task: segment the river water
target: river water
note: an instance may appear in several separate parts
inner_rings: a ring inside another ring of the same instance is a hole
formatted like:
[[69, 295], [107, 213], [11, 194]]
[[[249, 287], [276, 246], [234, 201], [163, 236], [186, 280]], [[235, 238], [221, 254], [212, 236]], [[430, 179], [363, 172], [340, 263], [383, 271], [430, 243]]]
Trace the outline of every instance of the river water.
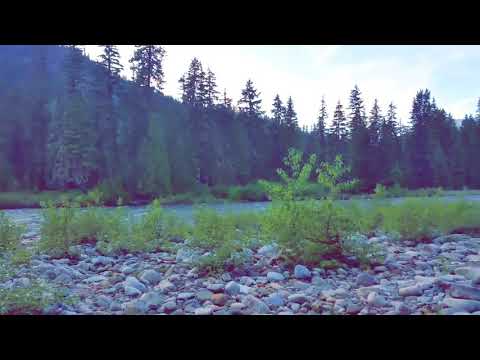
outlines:
[[[26, 225], [27, 229], [25, 240], [31, 239], [38, 236], [42, 220], [42, 209], [15, 209], [13, 210], [0, 210], [0, 212], [6, 213], [8, 217], [17, 223]], [[246, 203], [226, 203], [201, 205], [215, 210], [221, 213], [237, 213], [251, 211], [263, 211], [271, 204], [268, 202], [248, 202]], [[188, 222], [192, 221], [195, 210], [198, 206], [190, 205], [165, 205], [164, 208], [167, 212], [171, 213]], [[445, 201], [452, 201], [464, 199], [470, 201], [480, 201], [480, 195], [469, 195], [467, 196], [446, 196], [441, 199]], [[136, 206], [134, 207], [127, 207], [127, 214], [135, 217], [142, 216], [148, 208], [145, 206]], [[389, 199], [388, 201], [392, 203], [397, 203], [404, 200], [404, 198]], [[357, 203], [368, 205], [372, 200], [356, 200]], [[114, 208], [105, 208], [106, 211], [112, 211]], [[348, 205], [348, 200], [340, 201]]]

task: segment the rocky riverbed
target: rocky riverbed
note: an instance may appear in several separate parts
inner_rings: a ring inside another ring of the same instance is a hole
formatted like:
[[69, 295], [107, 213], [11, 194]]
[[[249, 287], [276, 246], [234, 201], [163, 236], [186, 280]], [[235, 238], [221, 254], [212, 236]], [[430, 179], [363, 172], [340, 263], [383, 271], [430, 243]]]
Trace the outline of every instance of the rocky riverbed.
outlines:
[[244, 250], [247, 261], [243, 267], [215, 275], [201, 275], [191, 262], [199, 256], [182, 247], [175, 253], [151, 253], [110, 257], [100, 255], [92, 245], [78, 246], [79, 259], [52, 259], [45, 255], [35, 256], [29, 264], [20, 268], [16, 276], [0, 285], [5, 288], [28, 286], [31, 279], [42, 279], [52, 286], [60, 288], [77, 300], [73, 304], [61, 303], [44, 310], [45, 314], [79, 315], [87, 314], [210, 315], [245, 315], [249, 314], [306, 315], [333, 314], [364, 315], [378, 314], [391, 315], [449, 314], [458, 315], [469, 314], [480, 315], [480, 239], [458, 234], [438, 237], [428, 244], [405, 243], [382, 237], [369, 238], [368, 242], [383, 244], [386, 256], [384, 263], [366, 271], [356, 267], [343, 267], [332, 270], [305, 267], [301, 265], [289, 266], [279, 261], [276, 246], [268, 245], [255, 250]]

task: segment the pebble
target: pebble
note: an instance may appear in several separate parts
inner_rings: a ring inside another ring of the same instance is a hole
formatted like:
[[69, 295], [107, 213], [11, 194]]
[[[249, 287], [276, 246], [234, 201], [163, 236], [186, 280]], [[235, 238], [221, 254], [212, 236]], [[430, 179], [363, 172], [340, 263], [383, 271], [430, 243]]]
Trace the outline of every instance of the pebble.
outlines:
[[261, 300], [257, 298], [252, 295], [248, 295], [244, 298], [243, 303], [255, 314], [267, 314], [271, 311], [270, 310], [267, 304]]
[[132, 287], [136, 289], [142, 293], [146, 291], [147, 287], [143, 284], [136, 278], [132, 276], [128, 276], [124, 282], [124, 285], [127, 287]]
[[233, 281], [229, 281], [231, 282], [228, 282], [224, 289], [225, 289], [225, 293], [226, 293], [231, 296], [234, 296], [240, 293], [240, 285], [237, 283]]
[[228, 296], [222, 293], [216, 293], [218, 294], [213, 294], [211, 299], [213, 303], [214, 304], [218, 306], [224, 306], [226, 303], [228, 299]]
[[309, 279], [311, 278], [311, 274], [310, 270], [306, 267], [302, 265], [296, 265], [294, 269], [294, 277], [297, 279], [301, 280], [305, 279]]
[[267, 273], [267, 279], [268, 281], [277, 282], [282, 281], [286, 278], [280, 273], [271, 271]]
[[356, 286], [368, 287], [369, 286], [375, 285], [379, 283], [378, 279], [374, 276], [368, 273], [364, 272], [359, 274], [356, 280]]
[[151, 285], [155, 285], [159, 283], [161, 281], [162, 277], [162, 275], [156, 271], [154, 270], [145, 270], [140, 277], [140, 281], [141, 280], [146, 283]]

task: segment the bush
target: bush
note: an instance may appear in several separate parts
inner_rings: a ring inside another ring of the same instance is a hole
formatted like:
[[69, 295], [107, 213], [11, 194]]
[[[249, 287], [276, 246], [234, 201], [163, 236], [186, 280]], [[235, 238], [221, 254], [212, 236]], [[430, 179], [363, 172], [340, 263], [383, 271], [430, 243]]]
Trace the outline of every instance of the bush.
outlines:
[[242, 186], [234, 186], [229, 188], [228, 193], [228, 198], [233, 201], [267, 201], [268, 198], [263, 186], [259, 182]]
[[9, 219], [4, 213], [0, 213], [0, 253], [10, 251], [17, 249], [21, 242], [21, 239], [25, 230], [25, 227], [16, 224]]
[[242, 261], [242, 257], [238, 256], [245, 246], [245, 239], [238, 230], [236, 226], [239, 222], [244, 226], [248, 226], [235, 216], [229, 215], [222, 215], [210, 209], [198, 209], [194, 215], [194, 225], [190, 245], [195, 248], [210, 251], [209, 255], [200, 258], [198, 265], [201, 269], [212, 271], [220, 270], [229, 265], [239, 265]]

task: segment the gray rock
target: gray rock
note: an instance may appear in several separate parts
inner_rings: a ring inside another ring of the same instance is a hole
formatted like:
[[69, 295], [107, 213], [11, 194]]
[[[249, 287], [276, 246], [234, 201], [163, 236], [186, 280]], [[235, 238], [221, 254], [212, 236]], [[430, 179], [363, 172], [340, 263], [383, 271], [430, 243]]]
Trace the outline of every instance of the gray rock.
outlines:
[[421, 296], [423, 293], [423, 288], [417, 284], [412, 286], [407, 287], [399, 288], [399, 295], [404, 297], [413, 296]]
[[328, 281], [319, 276], [314, 276], [311, 281], [312, 285], [313, 285], [319, 288], [326, 288], [330, 287]]
[[458, 242], [468, 240], [470, 240], [470, 236], [463, 234], [450, 234], [452, 235], [441, 236], [434, 239], [433, 242], [436, 244], [443, 244], [449, 242]]
[[146, 291], [147, 290], [146, 286], [142, 283], [136, 278], [132, 276], [128, 276], [124, 282], [124, 285], [130, 287], [136, 288], [137, 289], [142, 293]]
[[84, 280], [84, 282], [89, 284], [99, 282], [106, 280], [106, 277], [102, 275], [96, 275], [91, 277], [90, 277]]
[[164, 298], [157, 292], [154, 291], [143, 294], [140, 298], [145, 304], [148, 309], [152, 309], [154, 310], [160, 307], [164, 300]]
[[124, 313], [127, 315], [142, 315], [146, 313], [148, 309], [144, 301], [140, 300], [135, 300], [125, 304], [125, 308]]
[[412, 309], [404, 303], [402, 302], [398, 302], [394, 303], [394, 310], [396, 314], [401, 315], [409, 315], [412, 313]]
[[265, 303], [272, 309], [276, 309], [285, 305], [285, 302], [282, 296], [278, 293], [272, 293], [265, 299]]
[[233, 281], [230, 281], [225, 287], [225, 293], [226, 293], [231, 296], [234, 296], [240, 293], [240, 285], [237, 283]]
[[239, 285], [240, 290], [240, 294], [244, 294], [245, 295], [249, 294], [252, 290], [252, 288], [248, 286], [243, 285]]
[[243, 314], [243, 311], [241, 311], [245, 308], [245, 304], [236, 302], [238, 303], [232, 303], [230, 306], [230, 311], [232, 315], [239, 315]]
[[243, 302], [249, 310], [250, 310], [255, 314], [268, 314], [270, 310], [267, 304], [266, 304], [261, 300], [252, 295], [247, 295], [243, 300]]
[[121, 304], [115, 301], [110, 304], [110, 311], [121, 311], [122, 309], [122, 308]]
[[177, 295], [177, 299], [182, 300], [187, 300], [195, 297], [195, 293], [191, 292], [182, 292], [178, 294]]
[[101, 265], [105, 266], [110, 265], [114, 263], [114, 261], [112, 258], [103, 256], [98, 256], [91, 259], [91, 263], [95, 266], [101, 266]]
[[274, 282], [283, 281], [285, 279], [283, 275], [282, 274], [277, 272], [272, 272], [272, 271], [267, 273], [267, 280], [270, 281]]
[[268, 245], [263, 246], [256, 252], [260, 255], [268, 257], [274, 257], [278, 255], [278, 246], [275, 244], [270, 244]]
[[291, 302], [290, 307], [294, 313], [298, 312], [299, 308], [300, 310], [301, 305], [297, 303], [292, 303]]
[[158, 290], [162, 292], [163, 293], [167, 293], [176, 289], [176, 286], [168, 280], [164, 279], [165, 280], [160, 281], [160, 283], [153, 288], [156, 290]]
[[480, 311], [480, 301], [473, 300], [459, 299], [448, 297], [450, 298], [445, 298], [442, 303], [445, 305], [458, 311], [465, 311], [471, 313], [471, 312]]
[[127, 285], [123, 287], [126, 295], [129, 296], [138, 296], [142, 294], [142, 292], [136, 288]]
[[388, 304], [384, 297], [375, 292], [371, 292], [368, 296], [367, 298], [367, 302], [370, 306], [379, 307], [383, 307], [387, 305]]
[[199, 301], [203, 303], [205, 301], [210, 300], [213, 294], [214, 293], [208, 290], [202, 290], [196, 293], [196, 297]]
[[170, 301], [166, 303], [165, 303], [162, 308], [163, 308], [163, 312], [169, 314], [176, 310], [177, 308], [176, 302]]
[[366, 272], [363, 272], [359, 274], [356, 280], [356, 286], [366, 287], [378, 284], [379, 283], [378, 279], [374, 276]]
[[359, 304], [349, 303], [348, 303], [346, 307], [346, 309], [345, 313], [349, 315], [355, 315], [362, 311], [363, 307], [363, 306]]
[[228, 273], [223, 273], [221, 277], [222, 281], [228, 282], [232, 280], [231, 275]]
[[31, 282], [29, 278], [23, 277], [22, 278], [16, 279], [14, 283], [14, 286], [17, 287], [27, 287], [31, 286]]
[[162, 277], [162, 275], [158, 272], [154, 270], [145, 270], [140, 277], [140, 280], [147, 283], [151, 285], [155, 285], [159, 283], [161, 281]]
[[297, 293], [299, 294], [293, 294], [289, 296], [288, 297], [288, 301], [294, 303], [302, 304], [308, 301], [308, 298], [303, 294], [301, 293]]
[[213, 308], [211, 307], [203, 307], [195, 309], [194, 314], [197, 315], [212, 315], [213, 313]]
[[94, 304], [98, 306], [106, 309], [110, 308], [111, 301], [113, 301], [109, 297], [104, 295], [100, 295], [95, 299]]
[[128, 275], [134, 272], [135, 272], [135, 268], [132, 266], [128, 266], [128, 265], [126, 266], [122, 266], [124, 267], [120, 268], [120, 272], [121, 272], [126, 275]]
[[311, 278], [311, 274], [310, 270], [306, 267], [302, 265], [296, 265], [294, 269], [294, 277], [297, 279], [307, 279]]
[[457, 284], [453, 284], [450, 289], [450, 296], [456, 298], [474, 300], [480, 301], [480, 289], [469, 286]]
[[207, 287], [207, 289], [215, 293], [219, 293], [224, 291], [225, 287], [225, 285], [220, 283], [216, 283], [218, 284], [209, 284]]

